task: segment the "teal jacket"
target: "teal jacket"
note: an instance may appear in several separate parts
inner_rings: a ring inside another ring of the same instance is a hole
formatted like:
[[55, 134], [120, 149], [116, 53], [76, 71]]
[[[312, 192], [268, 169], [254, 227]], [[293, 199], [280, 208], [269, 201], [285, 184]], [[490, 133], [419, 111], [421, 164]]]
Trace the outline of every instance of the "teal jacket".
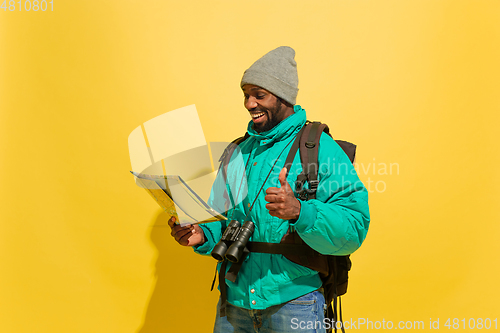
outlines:
[[[238, 146], [241, 150], [240, 161], [247, 168], [235, 167], [239, 162], [230, 163], [227, 184], [223, 180], [220, 172], [212, 188], [210, 204], [219, 209], [223, 209], [221, 203], [230, 198], [235, 206], [226, 211], [228, 221], [200, 224], [205, 234], [206, 242], [200, 246], [194, 246], [195, 252], [208, 256], [220, 238], [229, 221], [236, 219], [243, 225], [245, 219], [253, 221], [256, 227], [250, 241], [278, 243], [292, 225], [304, 241], [319, 253], [333, 255], [345, 255], [350, 254], [360, 247], [367, 233], [370, 221], [367, 190], [361, 182], [347, 156], [331, 137], [323, 133], [320, 139], [319, 152], [319, 184], [315, 200], [301, 201], [300, 217], [296, 220], [284, 220], [271, 216], [265, 206], [265, 190], [270, 187], [280, 187], [278, 175], [284, 164], [293, 140], [306, 121], [306, 112], [298, 105], [294, 105], [295, 113], [285, 119], [272, 129], [266, 132], [258, 133], [253, 130], [251, 120], [248, 126], [250, 137]], [[292, 262], [281, 255], [260, 253], [250, 253], [241, 267], [235, 283], [227, 280], [227, 299], [230, 304], [248, 309], [263, 309], [286, 302], [318, 289], [323, 284], [317, 272]], [[295, 180], [302, 170], [299, 152], [296, 154], [287, 178], [292, 189], [295, 189]], [[271, 173], [261, 191], [262, 183], [269, 173]], [[248, 215], [248, 209], [256, 198], [255, 204]], [[241, 170], [246, 170], [246, 181]], [[271, 168], [279, 155], [276, 165]]]

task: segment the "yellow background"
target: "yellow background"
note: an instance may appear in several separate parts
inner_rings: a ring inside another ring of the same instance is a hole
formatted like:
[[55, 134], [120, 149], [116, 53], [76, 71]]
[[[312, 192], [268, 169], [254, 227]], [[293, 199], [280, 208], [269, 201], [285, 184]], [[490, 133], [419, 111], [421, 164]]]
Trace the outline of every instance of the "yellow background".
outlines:
[[[440, 319], [441, 330], [447, 318], [500, 318], [499, 295], [499, 150], [497, 133], [500, 117], [500, 0], [403, 0], [139, 1], [55, 1], [53, 12], [0, 11], [0, 332], [211, 332], [218, 293], [209, 291], [216, 263], [212, 258], [197, 256], [171, 239], [164, 214], [144, 190], [137, 188], [130, 173], [127, 138], [132, 130], [149, 119], [182, 106], [196, 104], [207, 141], [227, 141], [243, 134], [249, 117], [243, 107], [239, 81], [244, 70], [265, 53], [281, 44], [295, 47], [300, 81], [298, 101], [307, 111], [309, 119], [327, 122], [335, 137], [358, 143], [358, 167], [362, 181], [372, 182], [370, 197], [372, 223], [364, 246], [352, 256], [354, 264], [348, 293], [343, 299], [344, 319], [366, 318], [372, 321], [425, 321]], [[398, 164], [391, 174], [384, 174], [382, 165]]]

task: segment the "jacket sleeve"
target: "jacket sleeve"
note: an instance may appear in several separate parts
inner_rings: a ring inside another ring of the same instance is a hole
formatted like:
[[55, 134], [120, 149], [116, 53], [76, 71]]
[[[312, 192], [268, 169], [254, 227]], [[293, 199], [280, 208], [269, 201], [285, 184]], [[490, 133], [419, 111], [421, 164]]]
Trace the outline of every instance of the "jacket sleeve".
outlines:
[[202, 224], [200, 224], [205, 236], [206, 241], [202, 245], [198, 245], [193, 247], [194, 251], [202, 255], [210, 255], [213, 249], [217, 243], [221, 238], [222, 234], [223, 222], [217, 221], [218, 222], [213, 222]]
[[318, 175], [319, 183], [315, 199], [307, 201], [301, 201], [301, 208], [299, 218], [291, 224], [306, 243], [320, 253], [330, 255], [347, 255], [352, 253], [360, 247], [366, 236], [368, 230], [370, 219], [368, 203], [368, 191], [359, 179], [353, 166], [348, 157], [333, 139], [323, 133], [320, 142], [318, 156], [319, 170]]

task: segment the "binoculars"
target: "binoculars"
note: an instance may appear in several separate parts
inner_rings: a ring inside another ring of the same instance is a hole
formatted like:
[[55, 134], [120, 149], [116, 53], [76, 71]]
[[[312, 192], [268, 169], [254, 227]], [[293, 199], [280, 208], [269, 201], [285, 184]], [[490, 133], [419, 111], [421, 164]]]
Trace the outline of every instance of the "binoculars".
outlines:
[[246, 221], [242, 227], [237, 220], [232, 220], [230, 224], [227, 227], [220, 241], [216, 245], [211, 253], [212, 257], [219, 261], [226, 259], [233, 263], [239, 262], [242, 258], [244, 253], [249, 253], [246, 249], [246, 244], [253, 233], [255, 227], [252, 221]]

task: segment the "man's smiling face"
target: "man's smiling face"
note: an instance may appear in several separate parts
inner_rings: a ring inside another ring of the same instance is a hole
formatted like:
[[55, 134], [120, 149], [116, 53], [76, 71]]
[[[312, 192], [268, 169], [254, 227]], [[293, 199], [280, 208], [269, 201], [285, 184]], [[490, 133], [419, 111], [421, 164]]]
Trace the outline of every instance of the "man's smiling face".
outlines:
[[284, 119], [293, 113], [293, 108], [288, 108], [282, 103], [280, 99], [268, 91], [256, 85], [247, 84], [242, 87], [244, 95], [244, 106], [249, 111], [253, 121], [253, 127], [258, 133], [267, 131], [271, 129]]

